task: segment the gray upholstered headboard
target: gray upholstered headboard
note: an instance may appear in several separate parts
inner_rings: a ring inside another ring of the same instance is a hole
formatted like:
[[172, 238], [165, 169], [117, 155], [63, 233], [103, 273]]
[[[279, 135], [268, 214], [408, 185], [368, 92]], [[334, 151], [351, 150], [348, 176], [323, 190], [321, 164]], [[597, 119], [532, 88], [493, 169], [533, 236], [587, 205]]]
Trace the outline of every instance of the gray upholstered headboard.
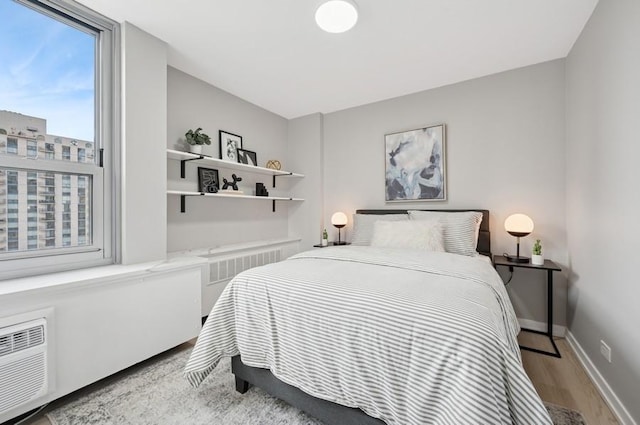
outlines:
[[[489, 211], [480, 209], [449, 209], [429, 210], [423, 209], [419, 211], [451, 212], [463, 212], [472, 211], [481, 212], [483, 216], [479, 231], [477, 249], [478, 253], [491, 257], [491, 244], [490, 239], [489, 216]], [[390, 209], [362, 209], [355, 212], [358, 214], [407, 214], [408, 210]]]

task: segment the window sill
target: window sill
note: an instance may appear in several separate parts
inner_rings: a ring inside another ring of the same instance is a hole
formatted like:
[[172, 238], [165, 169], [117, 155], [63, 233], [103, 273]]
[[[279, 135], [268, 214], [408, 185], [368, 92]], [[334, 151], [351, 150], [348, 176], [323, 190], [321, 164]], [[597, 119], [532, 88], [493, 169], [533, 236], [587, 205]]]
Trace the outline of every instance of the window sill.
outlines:
[[182, 257], [169, 260], [135, 264], [131, 265], [109, 265], [56, 273], [46, 274], [30, 277], [11, 279], [0, 281], [0, 296], [17, 295], [53, 290], [67, 289], [84, 286], [111, 283], [117, 278], [119, 280], [139, 277], [143, 278], [159, 273], [173, 272], [202, 266], [207, 263], [205, 259], [194, 257]]

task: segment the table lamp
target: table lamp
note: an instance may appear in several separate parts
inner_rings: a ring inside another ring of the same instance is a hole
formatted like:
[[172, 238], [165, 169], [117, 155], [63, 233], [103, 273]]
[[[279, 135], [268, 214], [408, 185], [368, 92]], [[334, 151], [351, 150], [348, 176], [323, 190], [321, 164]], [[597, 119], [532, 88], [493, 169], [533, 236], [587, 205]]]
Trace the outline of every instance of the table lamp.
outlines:
[[332, 225], [338, 229], [338, 242], [336, 243], [334, 242], [335, 245], [345, 245], [347, 241], [341, 241], [341, 228], [345, 227], [347, 223], [347, 215], [342, 212], [337, 212], [332, 215], [331, 220]]
[[517, 237], [517, 249], [516, 256], [505, 254], [506, 259], [511, 262], [520, 263], [529, 263], [529, 257], [520, 257], [520, 238], [528, 235], [534, 230], [534, 222], [525, 214], [518, 213], [509, 216], [505, 221], [504, 226], [506, 231], [511, 235]]

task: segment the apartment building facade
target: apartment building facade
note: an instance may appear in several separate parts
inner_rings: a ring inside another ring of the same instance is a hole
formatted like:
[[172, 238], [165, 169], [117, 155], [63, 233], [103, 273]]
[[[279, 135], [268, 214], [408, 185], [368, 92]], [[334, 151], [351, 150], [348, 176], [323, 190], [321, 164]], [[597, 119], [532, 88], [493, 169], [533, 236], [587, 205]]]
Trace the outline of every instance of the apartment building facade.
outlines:
[[25, 160], [23, 168], [0, 168], [0, 253], [29, 251], [91, 245], [91, 176], [70, 172], [52, 172], [39, 169], [45, 161], [65, 161], [71, 163], [91, 163], [95, 161], [95, 142], [47, 134], [47, 123], [44, 119], [9, 111], [0, 111], [0, 155], [15, 156]]

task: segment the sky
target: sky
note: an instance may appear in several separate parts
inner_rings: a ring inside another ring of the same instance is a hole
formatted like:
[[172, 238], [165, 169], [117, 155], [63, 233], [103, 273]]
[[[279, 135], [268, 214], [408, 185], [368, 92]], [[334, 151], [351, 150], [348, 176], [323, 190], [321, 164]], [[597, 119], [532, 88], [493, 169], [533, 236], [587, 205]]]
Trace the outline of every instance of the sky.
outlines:
[[51, 18], [11, 0], [0, 0], [0, 55], [2, 62], [0, 69], [0, 110], [6, 110], [46, 119], [47, 123], [47, 133], [67, 137], [90, 141], [94, 141], [94, 63], [95, 37]]

